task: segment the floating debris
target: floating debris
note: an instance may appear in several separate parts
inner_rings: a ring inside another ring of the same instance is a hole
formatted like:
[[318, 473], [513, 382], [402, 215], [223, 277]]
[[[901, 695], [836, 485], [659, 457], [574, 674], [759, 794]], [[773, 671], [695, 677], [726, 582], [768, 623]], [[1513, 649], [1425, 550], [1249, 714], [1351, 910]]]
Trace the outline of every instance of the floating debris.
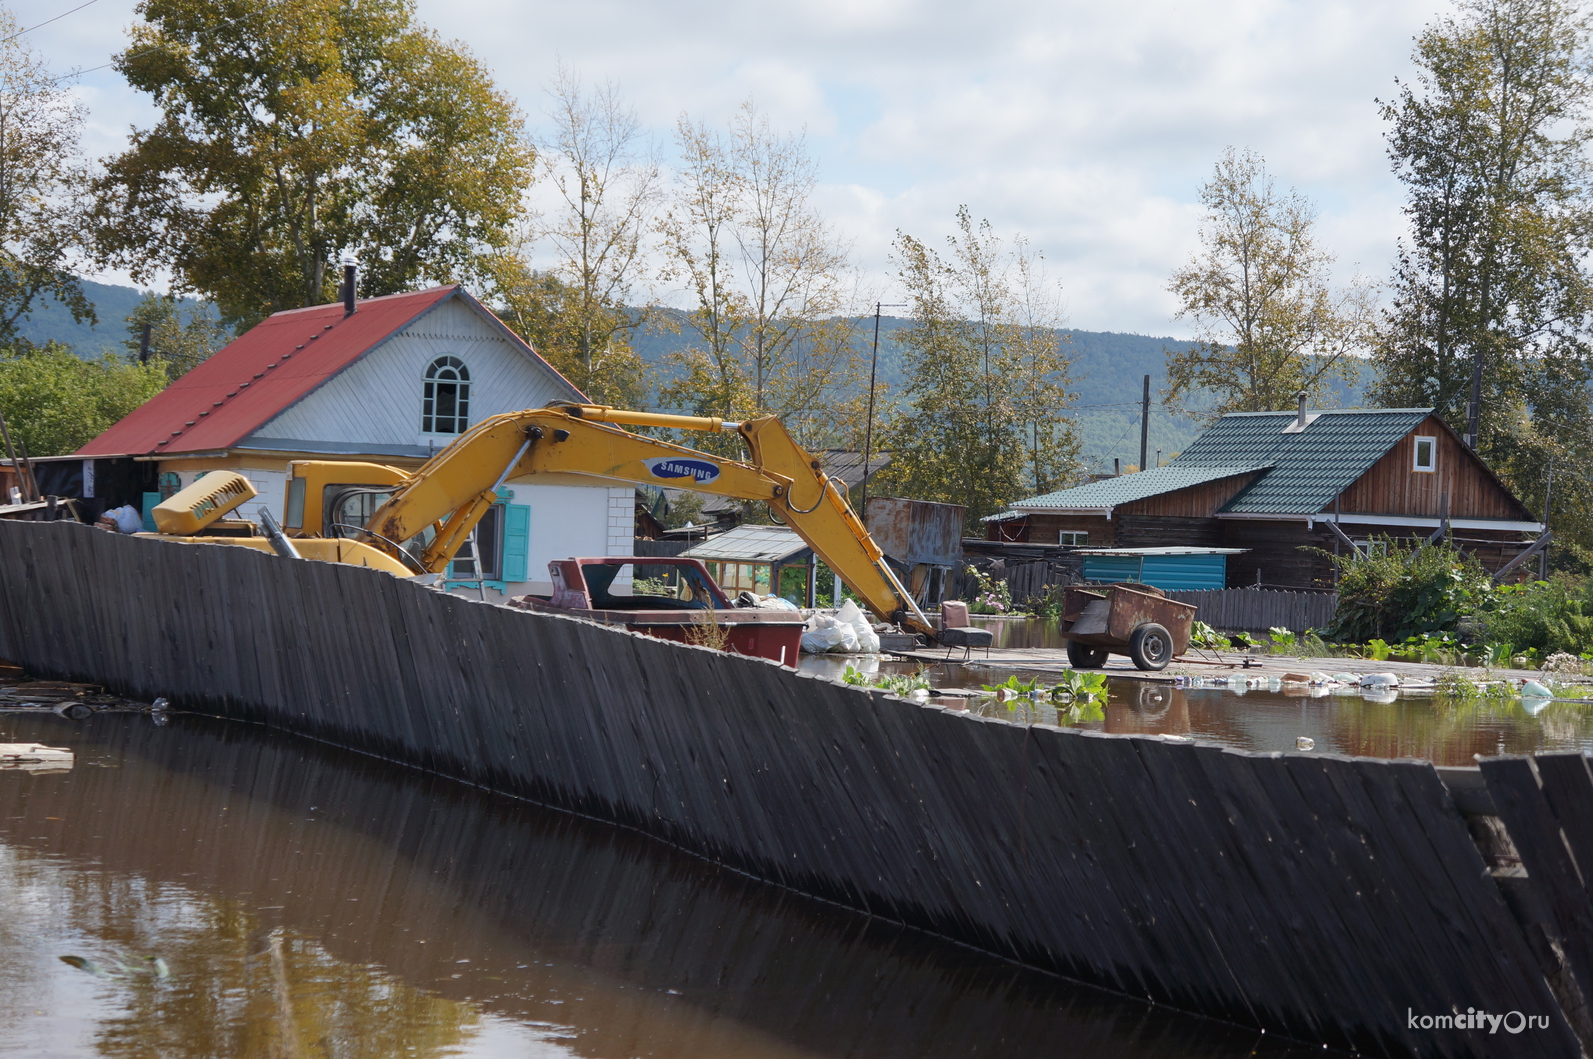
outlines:
[[74, 757], [71, 750], [64, 748], [50, 747], [35, 743], [0, 744], [0, 770], [20, 770], [36, 773], [69, 771], [73, 767]]
[[1296, 749], [1300, 751], [1310, 751], [1314, 749], [1314, 738], [1303, 736], [1299, 736], [1296, 740]]

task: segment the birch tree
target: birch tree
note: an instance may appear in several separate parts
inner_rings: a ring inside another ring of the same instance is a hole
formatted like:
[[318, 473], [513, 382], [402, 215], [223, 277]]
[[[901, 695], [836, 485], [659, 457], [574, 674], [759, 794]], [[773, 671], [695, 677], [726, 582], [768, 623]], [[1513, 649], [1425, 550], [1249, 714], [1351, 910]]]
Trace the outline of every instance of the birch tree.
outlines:
[[78, 144], [86, 113], [18, 33], [21, 28], [9, 11], [0, 9], [0, 152], [0, 345], [16, 345], [18, 322], [45, 297], [63, 302], [77, 321], [94, 321], [93, 309], [81, 289], [72, 267], [81, 248], [82, 211], [80, 201], [89, 176], [78, 158]]
[[1045, 282], [1038, 258], [1020, 237], [1010, 249], [986, 221], [975, 223], [966, 206], [957, 215], [958, 233], [948, 239], [946, 258], [918, 238], [899, 232], [893, 254], [910, 307], [912, 326], [895, 332], [909, 375], [899, 410], [885, 430], [881, 446], [893, 455], [880, 485], [906, 497], [965, 505], [970, 529], [1017, 498], [1060, 487], [1077, 473], [1078, 435], [1065, 411], [1075, 398], [1068, 390], [1070, 361], [1057, 328], [1061, 323], [1055, 289]]
[[1588, 337], [1593, 320], [1593, 285], [1587, 265], [1593, 226], [1586, 152], [1590, 139], [1590, 22], [1577, 6], [1557, 0], [1467, 0], [1456, 16], [1437, 20], [1417, 39], [1414, 60], [1419, 74], [1383, 107], [1391, 162], [1406, 188], [1410, 236], [1401, 246], [1392, 302], [1376, 352], [1379, 400], [1401, 406], [1434, 406], [1457, 433], [1474, 434], [1477, 451], [1529, 504], [1548, 495], [1550, 462], [1561, 469], [1554, 480], [1556, 536], [1593, 546], [1593, 530], [1585, 514], [1593, 503], [1593, 486], [1577, 471], [1593, 454], [1593, 417], [1588, 398], [1593, 359]]
[[1208, 390], [1218, 397], [1212, 418], [1231, 411], [1268, 411], [1292, 407], [1300, 390], [1318, 401], [1335, 376], [1345, 377], [1352, 364], [1344, 358], [1366, 344], [1374, 293], [1363, 283], [1335, 291], [1330, 280], [1331, 256], [1316, 243], [1314, 207], [1295, 191], [1280, 192], [1258, 154], [1229, 149], [1218, 162], [1212, 177], [1200, 190], [1208, 215], [1200, 234], [1202, 247], [1189, 264], [1173, 273], [1168, 288], [1180, 301], [1176, 318], [1193, 324], [1197, 343], [1185, 351], [1168, 351], [1169, 402], [1195, 390]]
[[[631, 306], [633, 286], [642, 263], [644, 243], [658, 201], [659, 169], [635, 113], [609, 82], [587, 91], [573, 72], [561, 66], [548, 90], [551, 134], [537, 146], [544, 183], [556, 192], [558, 206], [533, 222], [521, 252], [507, 257], [496, 278], [506, 317], [550, 362], [597, 402], [629, 407], [643, 403], [645, 367], [629, 342], [640, 316]], [[531, 267], [539, 259], [548, 263], [541, 270]]]
[[801, 135], [781, 135], [750, 103], [743, 106], [725, 131], [682, 117], [676, 132], [681, 161], [676, 194], [658, 228], [664, 260], [659, 278], [683, 291], [691, 307], [672, 317], [692, 342], [675, 364], [680, 374], [662, 389], [663, 403], [705, 414], [741, 419], [766, 414], [779, 415], [800, 441], [813, 447], [838, 440], [836, 422], [852, 418], [850, 408], [837, 415], [837, 405], [855, 404], [860, 371], [856, 321], [844, 314], [851, 308], [852, 283], [848, 251], [823, 220], [812, 201], [817, 175]]

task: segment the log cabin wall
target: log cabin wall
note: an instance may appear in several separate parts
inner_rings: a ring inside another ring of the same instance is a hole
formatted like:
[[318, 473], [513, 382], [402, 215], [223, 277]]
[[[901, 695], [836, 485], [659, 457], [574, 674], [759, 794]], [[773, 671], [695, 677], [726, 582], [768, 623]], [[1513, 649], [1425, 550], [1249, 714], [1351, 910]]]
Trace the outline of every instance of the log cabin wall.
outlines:
[[1228, 519], [1220, 520], [1224, 528], [1223, 546], [1249, 550], [1228, 557], [1227, 582], [1229, 587], [1241, 588], [1254, 586], [1258, 581], [1267, 588], [1328, 590], [1334, 587], [1332, 555], [1334, 548], [1332, 531], [1320, 525], [1309, 529], [1305, 521]]
[[1028, 531], [1027, 542], [1032, 544], [1057, 545], [1060, 531], [1089, 533], [1088, 545], [1092, 547], [1117, 547], [1117, 533], [1115, 524], [1103, 515], [1070, 515], [1038, 512], [1028, 515]]
[[[1339, 502], [1341, 512], [1435, 518], [1443, 517], [1443, 495], [1448, 493], [1450, 518], [1491, 518], [1531, 521], [1533, 515], [1503, 487], [1437, 418], [1431, 415], [1342, 493]], [[1436, 470], [1428, 472], [1414, 470], [1415, 439], [1418, 435], [1436, 438], [1437, 451]]]
[[1151, 515], [1125, 515], [1115, 512], [1113, 521], [1116, 528], [1116, 547], [1164, 547], [1169, 546], [1226, 547], [1225, 527], [1222, 521], [1211, 517], [1200, 518]]

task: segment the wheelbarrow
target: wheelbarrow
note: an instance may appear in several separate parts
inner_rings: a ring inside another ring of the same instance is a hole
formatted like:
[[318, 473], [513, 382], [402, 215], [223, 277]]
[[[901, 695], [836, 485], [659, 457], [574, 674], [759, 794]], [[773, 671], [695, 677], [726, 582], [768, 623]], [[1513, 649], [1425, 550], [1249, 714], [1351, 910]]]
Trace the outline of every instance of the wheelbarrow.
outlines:
[[1067, 658], [1075, 669], [1096, 669], [1104, 665], [1110, 653], [1127, 654], [1141, 671], [1162, 671], [1174, 657], [1187, 651], [1197, 606], [1168, 599], [1152, 586], [1125, 583], [1110, 585], [1068, 587], [1064, 595], [1061, 633], [1067, 640]]

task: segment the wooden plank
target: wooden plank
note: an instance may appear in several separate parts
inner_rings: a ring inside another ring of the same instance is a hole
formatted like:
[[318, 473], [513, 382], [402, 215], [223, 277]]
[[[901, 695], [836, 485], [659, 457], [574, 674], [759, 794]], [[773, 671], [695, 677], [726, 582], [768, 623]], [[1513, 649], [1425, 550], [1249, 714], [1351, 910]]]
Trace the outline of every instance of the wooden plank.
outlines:
[[[1582, 865], [1568, 844], [1561, 819], [1557, 816], [1531, 757], [1514, 755], [1483, 759], [1479, 764], [1490, 794], [1527, 871], [1530, 886], [1543, 898], [1551, 914], [1567, 959], [1585, 996], [1593, 996], [1593, 905], [1590, 901], [1588, 872], [1593, 871], [1593, 863]], [[1576, 776], [1563, 760], [1552, 764], [1555, 793], [1568, 812], [1587, 807], [1589, 793], [1575, 790]], [[1575, 823], [1578, 844], [1586, 848], [1587, 821]], [[1581, 782], [1586, 785], [1586, 767]]]

